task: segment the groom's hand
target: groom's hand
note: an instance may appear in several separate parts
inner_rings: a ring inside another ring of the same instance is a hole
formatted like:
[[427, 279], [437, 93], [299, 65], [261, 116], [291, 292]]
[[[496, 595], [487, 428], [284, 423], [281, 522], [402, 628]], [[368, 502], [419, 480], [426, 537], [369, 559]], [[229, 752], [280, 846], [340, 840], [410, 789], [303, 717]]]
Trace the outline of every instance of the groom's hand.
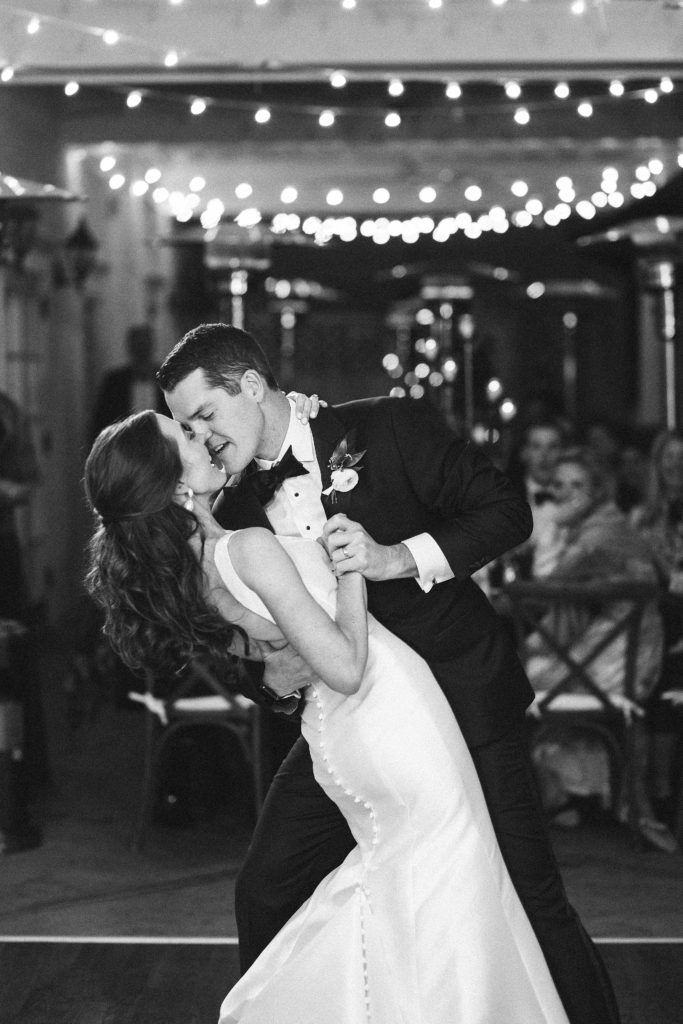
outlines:
[[359, 523], [352, 521], [343, 512], [330, 517], [323, 528], [322, 541], [334, 565], [335, 573], [339, 576], [349, 572], [360, 572], [366, 579], [380, 581], [392, 579], [416, 577], [418, 573], [416, 564], [410, 551], [404, 544], [383, 545], [376, 542]]
[[319, 682], [319, 678], [290, 644], [260, 642], [259, 649], [263, 656], [265, 667], [263, 681], [266, 691], [273, 699], [271, 710], [291, 715], [297, 710], [302, 690], [311, 684]]

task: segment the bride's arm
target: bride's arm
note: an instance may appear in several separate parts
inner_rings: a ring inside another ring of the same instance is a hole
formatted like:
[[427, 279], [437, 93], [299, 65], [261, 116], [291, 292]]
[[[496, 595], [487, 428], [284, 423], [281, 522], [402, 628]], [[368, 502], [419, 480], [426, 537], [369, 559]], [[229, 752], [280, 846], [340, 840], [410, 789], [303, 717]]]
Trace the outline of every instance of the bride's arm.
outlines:
[[307, 591], [294, 564], [282, 547], [269, 531], [261, 528], [250, 528], [233, 535], [230, 551], [234, 567], [246, 585], [258, 594], [286, 638], [318, 675], [330, 688], [343, 693], [354, 693], [359, 688], [367, 658], [367, 609], [365, 583], [360, 574], [350, 573], [339, 579], [336, 620], [332, 620]]

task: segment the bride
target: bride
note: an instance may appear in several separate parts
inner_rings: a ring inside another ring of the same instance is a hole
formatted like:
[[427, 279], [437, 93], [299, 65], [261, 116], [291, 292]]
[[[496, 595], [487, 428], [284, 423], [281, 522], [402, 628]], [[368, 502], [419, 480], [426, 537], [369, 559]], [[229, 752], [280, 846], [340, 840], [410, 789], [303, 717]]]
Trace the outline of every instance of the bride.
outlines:
[[367, 613], [364, 581], [358, 573], [336, 576], [322, 544], [304, 538], [276, 537], [263, 527], [225, 532], [211, 516], [211, 497], [225, 484], [224, 470], [213, 463], [202, 441], [185, 433], [177, 422], [149, 411], [132, 416], [100, 433], [86, 462], [86, 491], [100, 523], [90, 543], [89, 589], [104, 609], [109, 639], [130, 667], [172, 673], [194, 656], [221, 658], [235, 638], [291, 642], [320, 679], [305, 692], [301, 730], [310, 747], [316, 779], [345, 816], [357, 844], [343, 863], [326, 877], [224, 999], [219, 1024], [569, 1024], [539, 946], [503, 864], [473, 763], [446, 700], [425, 661]]

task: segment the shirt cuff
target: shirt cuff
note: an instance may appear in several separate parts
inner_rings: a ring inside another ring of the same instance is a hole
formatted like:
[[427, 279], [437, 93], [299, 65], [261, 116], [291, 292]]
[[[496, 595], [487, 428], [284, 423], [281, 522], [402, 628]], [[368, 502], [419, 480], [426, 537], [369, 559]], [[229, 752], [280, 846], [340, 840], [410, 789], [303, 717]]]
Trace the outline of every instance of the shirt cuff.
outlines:
[[430, 533], [422, 533], [403, 541], [404, 545], [408, 548], [416, 564], [418, 572], [416, 580], [418, 584], [424, 592], [429, 592], [434, 585], [453, 578], [454, 574], [441, 549]]

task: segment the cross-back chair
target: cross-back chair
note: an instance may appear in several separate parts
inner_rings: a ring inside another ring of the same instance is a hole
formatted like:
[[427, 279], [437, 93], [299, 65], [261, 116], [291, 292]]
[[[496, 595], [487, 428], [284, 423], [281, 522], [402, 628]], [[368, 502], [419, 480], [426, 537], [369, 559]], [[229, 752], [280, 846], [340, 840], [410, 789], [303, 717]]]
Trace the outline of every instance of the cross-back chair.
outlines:
[[[504, 586], [522, 659], [526, 665], [533, 653], [531, 637], [541, 640], [562, 666], [563, 675], [545, 690], [539, 691], [530, 711], [533, 742], [540, 742], [552, 727], [560, 723], [583, 728], [601, 737], [607, 746], [612, 772], [612, 800], [615, 811], [623, 806], [628, 825], [637, 832], [638, 732], [643, 714], [641, 704], [647, 694], [643, 692], [638, 679], [638, 658], [643, 616], [648, 607], [657, 601], [658, 589], [655, 583], [626, 580], [602, 583], [578, 583], [516, 580]], [[564, 639], [562, 625], [570, 615], [580, 616], [586, 621], [602, 609], [612, 609], [613, 622], [577, 653], [576, 638]], [[597, 674], [599, 656], [620, 639], [624, 640], [619, 688], [602, 689]]]
[[151, 820], [160, 782], [160, 770], [170, 744], [181, 731], [208, 725], [225, 729], [236, 738], [252, 777], [254, 810], [258, 816], [263, 800], [263, 782], [261, 760], [261, 708], [240, 692], [240, 679], [244, 669], [240, 660], [235, 658], [231, 674], [220, 676], [200, 659], [188, 666], [170, 693], [166, 682], [163, 697], [159, 696], [152, 673], [145, 673], [145, 693], [129, 693], [129, 698], [143, 704], [146, 709], [142, 797], [133, 837], [133, 849], [141, 849]]

